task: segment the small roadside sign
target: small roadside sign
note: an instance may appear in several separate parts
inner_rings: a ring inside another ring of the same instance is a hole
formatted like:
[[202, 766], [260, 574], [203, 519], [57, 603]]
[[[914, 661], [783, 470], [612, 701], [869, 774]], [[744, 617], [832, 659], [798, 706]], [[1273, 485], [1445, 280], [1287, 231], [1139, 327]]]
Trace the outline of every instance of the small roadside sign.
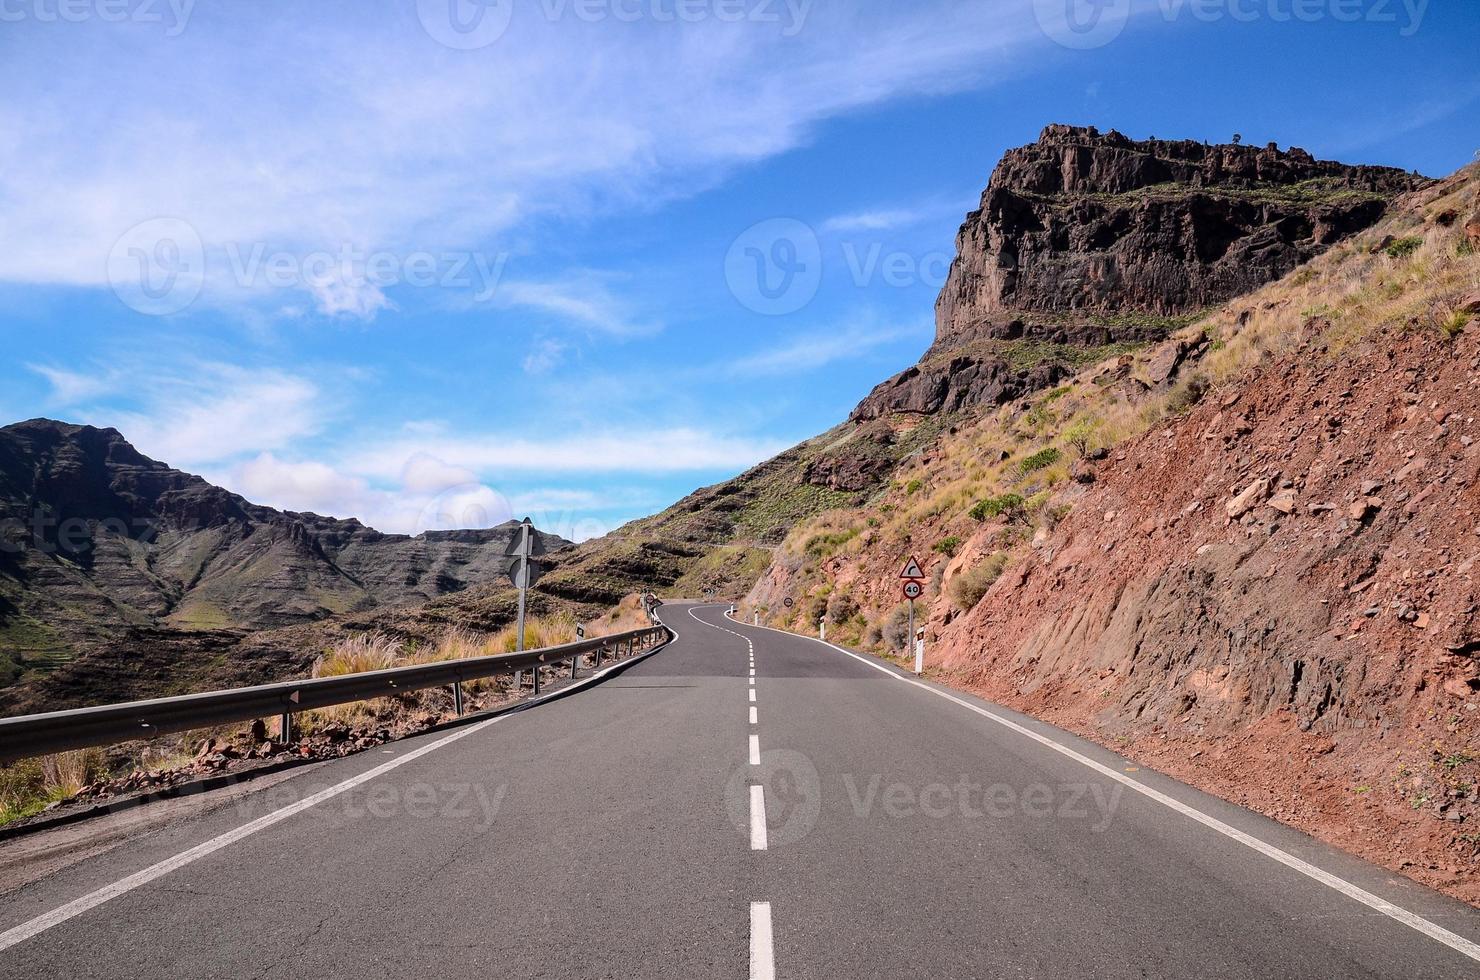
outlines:
[[913, 580], [909, 580], [904, 583], [903, 588], [904, 597], [910, 600], [914, 600], [920, 598], [923, 593], [923, 586], [919, 581]]
[[583, 624], [577, 624], [576, 629], [576, 635], [579, 640], [584, 640], [586, 637], [586, 630]]
[[790, 597], [784, 598], [784, 606], [787, 608], [791, 608], [794, 604], [794, 600]]
[[900, 578], [904, 580], [922, 580], [927, 578], [917, 558], [911, 557], [901, 573]]

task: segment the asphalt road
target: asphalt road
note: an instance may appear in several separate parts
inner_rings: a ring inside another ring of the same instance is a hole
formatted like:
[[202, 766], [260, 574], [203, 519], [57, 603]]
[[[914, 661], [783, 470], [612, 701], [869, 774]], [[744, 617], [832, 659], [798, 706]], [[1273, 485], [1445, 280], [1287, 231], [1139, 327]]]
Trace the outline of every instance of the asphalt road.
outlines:
[[0, 977], [229, 977], [852, 978], [1389, 977], [1409, 979], [1480, 978], [1480, 913], [1031, 719], [912, 679], [818, 642], [728, 622], [721, 607], [670, 604], [661, 613], [680, 638], [665, 650], [560, 701], [348, 758], [185, 817], [0, 896]]

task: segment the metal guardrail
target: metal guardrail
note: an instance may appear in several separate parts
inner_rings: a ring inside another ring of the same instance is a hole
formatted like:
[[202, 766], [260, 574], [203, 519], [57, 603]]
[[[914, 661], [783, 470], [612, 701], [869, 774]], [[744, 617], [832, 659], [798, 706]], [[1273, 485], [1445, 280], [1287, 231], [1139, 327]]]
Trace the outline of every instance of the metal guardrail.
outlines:
[[291, 730], [291, 716], [298, 712], [390, 696], [442, 686], [453, 686], [458, 713], [462, 713], [461, 683], [533, 669], [536, 694], [539, 690], [539, 667], [569, 662], [574, 677], [582, 656], [593, 653], [598, 668], [607, 655], [618, 658], [667, 643], [673, 634], [661, 626], [522, 653], [448, 661], [326, 678], [297, 680], [260, 686], [0, 719], [0, 763], [74, 749], [114, 744], [236, 722], [279, 716], [282, 720], [281, 735], [286, 742]]

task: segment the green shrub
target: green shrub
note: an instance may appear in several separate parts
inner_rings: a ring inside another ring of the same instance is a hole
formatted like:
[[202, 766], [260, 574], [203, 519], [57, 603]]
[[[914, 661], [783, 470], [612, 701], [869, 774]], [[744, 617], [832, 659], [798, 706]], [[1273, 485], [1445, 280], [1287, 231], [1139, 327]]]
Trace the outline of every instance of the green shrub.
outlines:
[[1062, 458], [1062, 453], [1058, 448], [1048, 447], [1037, 452], [1025, 458], [1020, 465], [1021, 472], [1027, 474], [1040, 470], [1059, 462]]
[[933, 546], [933, 550], [950, 557], [955, 555], [960, 545], [960, 537], [952, 535], [941, 540]]
[[988, 590], [1001, 576], [1009, 559], [1008, 552], [996, 552], [977, 565], [963, 572], [950, 582], [950, 592], [954, 603], [963, 611], [969, 611], [979, 603]]
[[1472, 316], [1467, 310], [1456, 309], [1440, 319], [1440, 327], [1447, 337], [1455, 337], [1465, 329], [1471, 321]]
[[1413, 254], [1424, 244], [1424, 238], [1417, 236], [1408, 236], [1396, 240], [1387, 246], [1385, 251], [1388, 256], [1395, 259], [1401, 259]]
[[906, 484], [905, 491], [907, 496], [912, 496], [920, 491], [924, 485], [921, 479], [912, 479]]
[[1205, 377], [1200, 373], [1195, 373], [1176, 385], [1170, 393], [1167, 402], [1167, 412], [1172, 415], [1178, 415], [1190, 410], [1203, 400], [1211, 386]]
[[968, 514], [975, 520], [980, 521], [1006, 514], [1010, 518], [1023, 512], [1025, 501], [1021, 495], [1014, 493], [1009, 493], [1003, 495], [987, 498], [977, 503]]

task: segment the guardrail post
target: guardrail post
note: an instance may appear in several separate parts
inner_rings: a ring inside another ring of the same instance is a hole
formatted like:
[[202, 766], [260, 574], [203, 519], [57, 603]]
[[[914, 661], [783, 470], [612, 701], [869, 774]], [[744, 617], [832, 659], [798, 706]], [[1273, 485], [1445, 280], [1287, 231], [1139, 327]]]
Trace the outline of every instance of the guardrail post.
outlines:
[[537, 663], [532, 669], [533, 687], [533, 694], [537, 696], [541, 693], [541, 684], [540, 667]]
[[595, 668], [600, 669], [603, 662], [603, 655], [605, 651], [606, 644], [603, 642], [597, 649], [595, 653]]
[[571, 669], [571, 679], [576, 679], [578, 675], [579, 664], [581, 656], [582, 655], [578, 653], [571, 657], [570, 665]]
[[279, 731], [281, 744], [286, 745], [291, 744], [292, 738], [292, 717], [291, 712], [285, 711], [281, 714]]
[[457, 681], [452, 684], [454, 699], [454, 706], [456, 715], [460, 717], [464, 714], [464, 695], [461, 681]]

